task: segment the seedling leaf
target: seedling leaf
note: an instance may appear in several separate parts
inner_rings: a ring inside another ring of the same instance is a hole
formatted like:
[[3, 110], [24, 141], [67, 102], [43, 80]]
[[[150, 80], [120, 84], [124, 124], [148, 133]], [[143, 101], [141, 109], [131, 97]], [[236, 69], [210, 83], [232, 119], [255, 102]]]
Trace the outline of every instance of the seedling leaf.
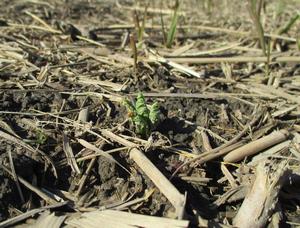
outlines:
[[150, 135], [151, 131], [158, 122], [159, 120], [159, 106], [157, 102], [155, 102], [151, 105], [149, 110], [145, 101], [144, 95], [140, 92], [137, 97], [136, 103], [134, 104], [127, 100], [123, 100], [123, 104], [127, 109], [133, 123], [134, 123], [136, 132], [144, 137], [148, 137]]
[[154, 125], [158, 122], [159, 118], [159, 107], [158, 102], [154, 102], [150, 107], [149, 118], [152, 124]]
[[137, 97], [136, 105], [135, 106], [137, 114], [142, 116], [148, 118], [149, 114], [149, 111], [145, 102], [145, 99], [142, 93], [139, 93]]
[[178, 19], [179, 4], [178, 0], [177, 0], [175, 6], [174, 12], [171, 23], [170, 28], [168, 32], [167, 38], [167, 42], [166, 46], [169, 48], [171, 48], [172, 44], [174, 40], [177, 27]]

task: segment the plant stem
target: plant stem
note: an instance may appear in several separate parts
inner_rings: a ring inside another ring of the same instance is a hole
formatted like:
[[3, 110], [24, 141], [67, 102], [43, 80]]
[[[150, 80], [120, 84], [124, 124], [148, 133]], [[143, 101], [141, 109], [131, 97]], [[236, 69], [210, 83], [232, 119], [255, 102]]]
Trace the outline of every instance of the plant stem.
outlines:
[[264, 37], [264, 30], [260, 21], [260, 16], [262, 5], [262, 0], [259, 0], [258, 5], [256, 0], [248, 0], [248, 8], [250, 16], [254, 23], [259, 39], [260, 43], [263, 53], [263, 55], [266, 55], [266, 47]]
[[135, 39], [133, 35], [131, 33], [130, 38], [130, 44], [133, 56], [134, 64], [134, 69], [136, 72], [137, 66], [137, 51]]

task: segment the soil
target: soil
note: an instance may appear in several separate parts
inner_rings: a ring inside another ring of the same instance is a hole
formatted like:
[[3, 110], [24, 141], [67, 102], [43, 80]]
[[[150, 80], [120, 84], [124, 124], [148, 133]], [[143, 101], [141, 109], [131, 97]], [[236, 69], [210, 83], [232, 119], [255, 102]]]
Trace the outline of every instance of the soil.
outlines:
[[[164, 48], [162, 29], [147, 28], [142, 48], [138, 49], [138, 63], [135, 70], [129, 39], [121, 46], [127, 33], [135, 33], [134, 27], [112, 29], [112, 25], [132, 25], [134, 1], [100, 1], [60, 1], [52, 0], [48, 2], [5, 0], [0, 2], [0, 47], [3, 52], [0, 56], [0, 130], [21, 140], [34, 149], [35, 153], [14, 142], [0, 136], [0, 164], [10, 168], [9, 156], [11, 152], [16, 174], [37, 188], [46, 190], [72, 202], [64, 212], [86, 211], [93, 209], [114, 208], [127, 201], [144, 197], [146, 191], [155, 190], [148, 199], [128, 207], [127, 211], [163, 217], [174, 217], [175, 211], [172, 205], [147, 176], [130, 158], [126, 149], [111, 153], [114, 159], [131, 172], [131, 176], [114, 162], [102, 156], [97, 157], [79, 194], [80, 180], [91, 163], [89, 159], [77, 162], [82, 173], [78, 174], [71, 168], [64, 150], [64, 134], [68, 139], [74, 155], [77, 159], [96, 153], [81, 144], [77, 139], [82, 139], [107, 152], [122, 146], [110, 139], [104, 141], [96, 135], [100, 135], [102, 129], [109, 129], [137, 143], [148, 140], [137, 133], [125, 107], [114, 98], [134, 100], [138, 91], [143, 92], [148, 105], [158, 100], [160, 108], [159, 123], [151, 130], [168, 138], [164, 145], [148, 150], [145, 154], [168, 179], [181, 164], [193, 156], [206, 150], [200, 130], [206, 131], [211, 148], [218, 147], [234, 138], [250, 122], [257, 107], [263, 107], [263, 117], [242, 139], [247, 142], [278, 129], [291, 129], [291, 125], [299, 125], [299, 103], [295, 101], [299, 96], [299, 62], [270, 63], [269, 74], [280, 79], [280, 85], [294, 100], [265, 91], [260, 94], [253, 90], [256, 84], [267, 84], [264, 63], [212, 63], [183, 65], [201, 73], [200, 78], [185, 74], [164, 63], [146, 61], [151, 48], [166, 56], [186, 45], [194, 43], [190, 53], [215, 49], [239, 41], [244, 49], [232, 49], [200, 56], [205, 57], [257, 56], [261, 54], [257, 39], [224, 32], [220, 30], [199, 30], [180, 27], [185, 24], [227, 28], [232, 31], [252, 31], [253, 25], [243, 4], [239, 1], [232, 1], [222, 10], [212, 1], [212, 6], [193, 1], [182, 4], [182, 11], [187, 13], [179, 18], [177, 35], [171, 49]], [[242, 200], [216, 206], [215, 201], [227, 191], [229, 186], [221, 169], [222, 156], [200, 166], [194, 165], [185, 166], [171, 181], [181, 193], [187, 193], [186, 218], [191, 221], [191, 227], [197, 226], [196, 211], [203, 219], [230, 225]], [[20, 201], [20, 195], [14, 178], [0, 167], [0, 222], [34, 208], [45, 206], [46, 202], [21, 184], [24, 202]], [[289, 3], [282, 14], [272, 21], [275, 14], [275, 1], [265, 2], [264, 14], [265, 33], [274, 33], [295, 11], [296, 7]], [[297, 222], [299, 200], [283, 198], [280, 202], [285, 216], [284, 221]], [[295, 42], [279, 39], [273, 49], [274, 55], [289, 56], [299, 56]], [[79, 127], [79, 111], [88, 107], [88, 119], [84, 124], [96, 134]], [[282, 116], [272, 117], [273, 113], [290, 104], [298, 105], [292, 112]], [[153, 1], [149, 7], [170, 9], [172, 1]], [[160, 24], [160, 14], [148, 13], [147, 24]], [[38, 153], [37, 149], [43, 152], [53, 160], [57, 173], [57, 178], [46, 158]], [[209, 178], [208, 182], [186, 180], [181, 176], [195, 176]], [[299, 23], [284, 36], [299, 37]], [[230, 68], [232, 78], [227, 80], [224, 68]], [[121, 90], [102, 82], [125, 86]], [[194, 97], [198, 94], [215, 94], [211, 97]], [[36, 19], [33, 15], [43, 20], [54, 32]], [[169, 24], [171, 15], [165, 15], [165, 23]], [[139, 10], [139, 17], [142, 21], [144, 12]], [[237, 168], [233, 165], [227, 168], [233, 172]], [[146, 1], [137, 1], [143, 8]], [[198, 11], [192, 4], [198, 4]], [[245, 157], [244, 162], [252, 160]], [[158, 96], [165, 93], [169, 96]], [[80, 39], [85, 36], [88, 40]], [[156, 93], [154, 97], [149, 94]]]

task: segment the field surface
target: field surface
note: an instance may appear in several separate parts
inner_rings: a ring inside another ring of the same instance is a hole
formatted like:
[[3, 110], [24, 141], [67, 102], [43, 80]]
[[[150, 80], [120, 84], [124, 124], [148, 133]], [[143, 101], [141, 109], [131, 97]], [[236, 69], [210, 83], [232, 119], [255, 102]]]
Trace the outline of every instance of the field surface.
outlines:
[[0, 227], [296, 227], [300, 226], [299, 193], [300, 175], [300, 0], [247, 1], [209, 0], [156, 1], [126, 0], [113, 1], [105, 0], [48, 0], [1, 0], [0, 5]]

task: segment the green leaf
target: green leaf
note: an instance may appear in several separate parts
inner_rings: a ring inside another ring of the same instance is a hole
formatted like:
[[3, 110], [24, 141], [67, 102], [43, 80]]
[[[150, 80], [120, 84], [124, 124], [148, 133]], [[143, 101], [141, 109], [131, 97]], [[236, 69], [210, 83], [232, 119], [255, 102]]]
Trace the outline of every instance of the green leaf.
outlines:
[[136, 110], [134, 106], [129, 100], [125, 99], [122, 101], [122, 103], [127, 109], [129, 111], [135, 114], [136, 114]]
[[132, 115], [130, 116], [133, 123], [134, 124], [136, 133], [140, 134], [144, 137], [148, 137], [150, 134], [152, 129], [159, 119], [159, 107], [157, 102], [155, 102], [150, 106], [150, 110], [148, 108], [142, 92], [138, 93], [137, 98], [135, 104], [126, 99], [121, 103], [123, 104]]
[[154, 125], [158, 122], [159, 118], [159, 107], [158, 102], [154, 102], [151, 106], [150, 109], [149, 118], [152, 124]]
[[135, 123], [136, 131], [137, 133], [142, 135], [143, 136], [148, 136], [150, 132], [150, 128], [149, 121], [148, 119], [140, 115], [138, 115], [133, 118], [134, 125]]
[[279, 34], [287, 33], [291, 28], [297, 21], [299, 18], [300, 20], [300, 13], [299, 13], [295, 15], [294, 15], [283, 28], [280, 29]]
[[149, 114], [149, 111], [145, 102], [145, 99], [142, 93], [140, 92], [137, 97], [137, 98], [136, 102], [135, 107], [137, 114], [142, 116], [146, 118], [148, 118]]
[[36, 143], [41, 145], [45, 144], [48, 139], [48, 136], [43, 133], [43, 132], [38, 130], [36, 133]]
[[177, 27], [178, 18], [179, 4], [178, 0], [176, 2], [176, 3], [175, 7], [174, 12], [171, 23], [167, 36], [167, 41], [166, 46], [169, 48], [171, 48], [172, 44], [174, 40]]

